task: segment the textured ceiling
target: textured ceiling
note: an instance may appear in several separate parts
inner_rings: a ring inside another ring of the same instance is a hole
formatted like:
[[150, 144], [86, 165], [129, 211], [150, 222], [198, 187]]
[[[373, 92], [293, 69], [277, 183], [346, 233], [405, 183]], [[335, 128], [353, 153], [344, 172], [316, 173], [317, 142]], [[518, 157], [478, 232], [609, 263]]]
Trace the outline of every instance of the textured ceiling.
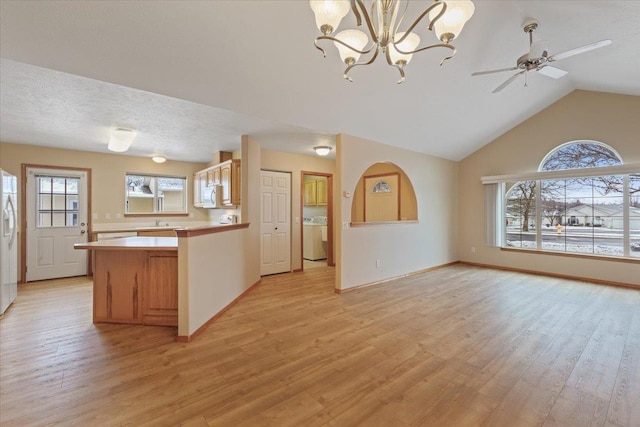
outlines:
[[[455, 43], [459, 53], [442, 67], [437, 65], [443, 54], [434, 50], [415, 55], [407, 70], [407, 82], [396, 86], [397, 72], [379, 60], [373, 65], [353, 70], [354, 84], [342, 80], [343, 67], [331, 45], [326, 59], [312, 46], [317, 30], [307, 1], [116, 2], [94, 1], [90, 2], [5, 1], [0, 2], [0, 52], [2, 59], [0, 138], [4, 141], [104, 151], [110, 125], [131, 124], [141, 133], [130, 153], [138, 156], [160, 152], [176, 160], [208, 161], [215, 150], [239, 148], [240, 134], [252, 134], [268, 149], [307, 153], [319, 141], [333, 141], [329, 135], [341, 132], [458, 161], [573, 90], [580, 89], [640, 95], [640, 1], [475, 1], [476, 13]], [[542, 23], [535, 37], [548, 40], [551, 54], [607, 38], [614, 40], [610, 46], [553, 64], [570, 73], [558, 81], [530, 72], [527, 88], [522, 78], [497, 95], [489, 92], [509, 77], [509, 73], [470, 77], [471, 72], [515, 65], [515, 59], [528, 50], [528, 40], [520, 25], [530, 16]], [[414, 17], [428, 2], [410, 1], [407, 17]], [[422, 32], [423, 42], [435, 42], [433, 34]]]

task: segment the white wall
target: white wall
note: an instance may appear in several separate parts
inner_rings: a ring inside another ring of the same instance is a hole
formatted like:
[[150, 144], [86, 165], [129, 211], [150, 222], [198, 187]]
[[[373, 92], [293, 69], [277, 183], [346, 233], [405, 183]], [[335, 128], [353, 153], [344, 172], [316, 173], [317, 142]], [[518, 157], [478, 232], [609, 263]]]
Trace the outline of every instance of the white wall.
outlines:
[[179, 237], [178, 259], [179, 265], [179, 315], [178, 336], [188, 337], [253, 285], [260, 280], [260, 267], [259, 232], [260, 212], [259, 208], [260, 198], [259, 190], [260, 174], [260, 145], [248, 137], [242, 136], [242, 208], [243, 223], [250, 223], [249, 228], [191, 237]]
[[[574, 91], [546, 109], [522, 123], [460, 162], [459, 196], [460, 206], [459, 259], [468, 262], [607, 281], [640, 285], [640, 264], [620, 261], [610, 261], [544, 254], [537, 254], [502, 251], [498, 248], [484, 246], [484, 195], [480, 177], [487, 176], [535, 172], [545, 155], [556, 147], [564, 143], [577, 140], [593, 140], [603, 142], [614, 148], [621, 156], [625, 164], [640, 163], [640, 97], [582, 91]], [[476, 247], [476, 253], [471, 252], [472, 247]]]
[[[336, 287], [342, 290], [391, 278], [456, 261], [457, 251], [457, 186], [458, 164], [454, 162], [342, 134], [337, 137], [337, 178], [335, 186], [339, 205], [336, 226], [338, 231]], [[416, 194], [418, 205], [418, 223], [371, 225], [344, 228], [344, 224], [351, 223], [351, 204], [353, 197], [345, 198], [342, 192], [347, 191], [353, 193], [361, 176], [367, 168], [377, 162], [392, 162], [403, 170], [411, 181]], [[375, 266], [378, 258], [381, 264], [380, 269]]]

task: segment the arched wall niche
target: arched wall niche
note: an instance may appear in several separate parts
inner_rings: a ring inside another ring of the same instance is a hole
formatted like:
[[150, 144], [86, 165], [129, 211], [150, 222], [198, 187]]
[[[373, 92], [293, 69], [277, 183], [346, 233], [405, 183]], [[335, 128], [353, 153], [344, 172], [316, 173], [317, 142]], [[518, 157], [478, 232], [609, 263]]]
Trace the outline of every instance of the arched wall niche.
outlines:
[[368, 167], [358, 181], [353, 195], [351, 211], [351, 223], [381, 223], [411, 221], [417, 221], [418, 217], [416, 196], [412, 183], [404, 171], [395, 164], [388, 162], [378, 162]]

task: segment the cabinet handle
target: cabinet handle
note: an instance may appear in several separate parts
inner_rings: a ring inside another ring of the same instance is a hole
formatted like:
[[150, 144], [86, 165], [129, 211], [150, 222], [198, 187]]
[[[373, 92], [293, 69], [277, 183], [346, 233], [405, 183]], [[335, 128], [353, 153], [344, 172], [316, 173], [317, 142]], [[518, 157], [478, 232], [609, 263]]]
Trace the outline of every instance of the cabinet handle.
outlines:
[[135, 277], [135, 284], [133, 290], [133, 315], [134, 319], [137, 319], [138, 315], [138, 275], [136, 272]]
[[107, 272], [107, 318], [112, 318], [112, 287], [110, 278], [110, 274], [111, 273]]

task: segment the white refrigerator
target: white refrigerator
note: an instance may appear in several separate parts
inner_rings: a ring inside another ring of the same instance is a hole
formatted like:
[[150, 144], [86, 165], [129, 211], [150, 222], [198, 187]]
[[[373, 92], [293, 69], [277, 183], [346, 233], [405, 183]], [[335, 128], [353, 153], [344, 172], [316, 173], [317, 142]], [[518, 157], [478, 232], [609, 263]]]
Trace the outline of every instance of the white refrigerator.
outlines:
[[18, 217], [17, 190], [17, 181], [16, 177], [0, 169], [0, 174], [2, 178], [0, 184], [0, 193], [2, 198], [1, 211], [0, 237], [1, 241], [0, 246], [0, 277], [1, 281], [0, 298], [0, 314], [3, 314], [9, 306], [15, 299], [17, 295], [17, 221]]

